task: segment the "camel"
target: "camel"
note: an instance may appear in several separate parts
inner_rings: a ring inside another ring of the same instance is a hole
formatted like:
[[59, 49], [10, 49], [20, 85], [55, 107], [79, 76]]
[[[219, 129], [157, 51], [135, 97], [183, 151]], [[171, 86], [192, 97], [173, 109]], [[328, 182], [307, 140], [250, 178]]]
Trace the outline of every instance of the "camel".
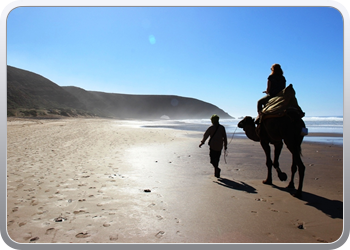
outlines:
[[[287, 188], [294, 189], [294, 177], [297, 170], [299, 170], [299, 186], [294, 196], [298, 198], [302, 198], [303, 178], [304, 180], [305, 167], [301, 159], [301, 145], [304, 136], [301, 134], [302, 128], [305, 128], [305, 124], [298, 113], [290, 111], [281, 117], [275, 117], [267, 118], [261, 117], [261, 121], [258, 130], [252, 117], [247, 116], [238, 123], [238, 127], [243, 129], [249, 139], [258, 142], [259, 140], [266, 156], [266, 165], [268, 170], [267, 179], [262, 182], [265, 184], [272, 185], [272, 165], [275, 168], [281, 181], [287, 181], [287, 175], [280, 169], [278, 160], [283, 146], [283, 141], [291, 153], [293, 158], [292, 162], [291, 171], [292, 174], [291, 179]], [[272, 162], [270, 154], [270, 143], [274, 145], [274, 161]]]

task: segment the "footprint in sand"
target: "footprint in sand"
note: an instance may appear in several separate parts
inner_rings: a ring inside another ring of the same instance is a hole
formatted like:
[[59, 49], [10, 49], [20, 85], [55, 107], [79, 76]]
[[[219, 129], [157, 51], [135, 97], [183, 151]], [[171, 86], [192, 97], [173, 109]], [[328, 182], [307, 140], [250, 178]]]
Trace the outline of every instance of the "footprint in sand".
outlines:
[[149, 207], [153, 207], [157, 205], [154, 203], [151, 204], [147, 206]]
[[87, 233], [80, 233], [75, 236], [77, 238], [86, 238], [91, 236]]
[[84, 210], [78, 210], [80, 211], [75, 211], [72, 213], [77, 214], [81, 214], [84, 213], [82, 214], [89, 213]]
[[17, 190], [22, 188], [23, 186], [24, 188], [24, 184], [20, 184], [17, 186]]
[[38, 241], [39, 239], [39, 237], [33, 237], [35, 238], [31, 238], [30, 241], [31, 242]]
[[63, 222], [68, 219], [64, 217], [62, 217], [61, 216], [54, 219], [55, 222]]
[[166, 233], [163, 231], [159, 231], [155, 236], [155, 237], [160, 238]]
[[110, 241], [117, 241], [118, 239], [118, 235], [110, 235], [109, 237]]
[[24, 234], [23, 238], [24, 240], [28, 240], [32, 238], [32, 236], [31, 232]]
[[267, 233], [268, 237], [275, 238], [277, 237], [272, 233]]
[[20, 224], [19, 222], [19, 227], [21, 227], [27, 224], [25, 223], [27, 222], [21, 222]]
[[31, 206], [35, 206], [39, 204], [39, 202], [35, 200], [32, 200], [30, 204]]
[[45, 235], [49, 235], [53, 233], [55, 229], [54, 228], [50, 228], [46, 230]]

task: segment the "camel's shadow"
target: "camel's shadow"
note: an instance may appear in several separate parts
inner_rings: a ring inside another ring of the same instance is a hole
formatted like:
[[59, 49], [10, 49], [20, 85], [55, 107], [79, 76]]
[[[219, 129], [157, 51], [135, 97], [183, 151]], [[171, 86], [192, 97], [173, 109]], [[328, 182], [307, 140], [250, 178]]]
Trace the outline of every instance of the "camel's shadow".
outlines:
[[[299, 199], [306, 202], [307, 202], [306, 205], [314, 207], [332, 218], [336, 218], [343, 219], [343, 203], [342, 201], [334, 200], [330, 200], [326, 198], [313, 194], [303, 191], [302, 194], [302, 198]], [[275, 185], [272, 185], [273, 187], [282, 191], [290, 193], [292, 195], [294, 194], [295, 190], [287, 188], [279, 187]]]
[[224, 178], [218, 178], [218, 180], [213, 182], [216, 183], [222, 186], [233, 189], [247, 192], [248, 193], [257, 193], [255, 188], [241, 181], [242, 182], [237, 182]]

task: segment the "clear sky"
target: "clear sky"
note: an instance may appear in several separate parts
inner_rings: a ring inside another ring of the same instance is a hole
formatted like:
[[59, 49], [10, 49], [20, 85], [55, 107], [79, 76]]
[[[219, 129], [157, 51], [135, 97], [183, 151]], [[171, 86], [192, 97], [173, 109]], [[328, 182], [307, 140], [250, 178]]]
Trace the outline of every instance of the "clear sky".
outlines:
[[7, 22], [7, 64], [39, 74], [62, 86], [76, 86], [88, 90], [116, 93], [137, 94], [177, 95], [194, 98], [212, 103], [235, 117], [248, 115], [256, 117], [256, 103], [264, 94], [271, 65], [275, 63], [281, 64], [288, 84], [293, 84], [299, 104], [308, 116], [324, 116], [343, 115], [343, 20], [340, 11], [330, 7], [123, 7], [19, 7], [10, 12]]

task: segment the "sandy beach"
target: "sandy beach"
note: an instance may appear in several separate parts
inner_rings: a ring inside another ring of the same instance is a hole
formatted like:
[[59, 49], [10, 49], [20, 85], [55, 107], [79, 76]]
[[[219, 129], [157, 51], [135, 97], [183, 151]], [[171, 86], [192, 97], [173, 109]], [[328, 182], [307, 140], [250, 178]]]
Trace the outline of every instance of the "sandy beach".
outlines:
[[[16, 243], [317, 243], [321, 244], [335, 242], [341, 237], [343, 230], [343, 146], [303, 142], [302, 147], [303, 159], [306, 169], [302, 199], [294, 198], [286, 187], [290, 179], [291, 155], [285, 146], [280, 157], [280, 168], [289, 175], [287, 182], [281, 182], [274, 171], [272, 186], [261, 183], [266, 177], [265, 156], [260, 144], [244, 138], [234, 138], [228, 147], [226, 162], [223, 155], [220, 162], [221, 179], [215, 178], [213, 169], [209, 162], [209, 149], [207, 144], [201, 148], [197, 147], [204, 132], [189, 131], [161, 128], [141, 127], [142, 122], [101, 119], [7, 119], [7, 228], [9, 237]], [[296, 175], [295, 184], [299, 181]]]

